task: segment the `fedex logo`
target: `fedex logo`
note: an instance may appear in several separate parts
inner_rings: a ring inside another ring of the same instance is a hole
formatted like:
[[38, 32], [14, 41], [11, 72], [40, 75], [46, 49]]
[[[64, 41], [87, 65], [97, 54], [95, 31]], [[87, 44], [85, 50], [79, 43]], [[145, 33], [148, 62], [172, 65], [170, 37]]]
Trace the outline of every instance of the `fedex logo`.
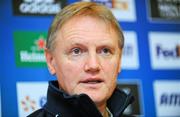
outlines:
[[156, 53], [157, 57], [161, 57], [174, 58], [180, 57], [180, 45], [178, 45], [171, 49], [165, 48], [164, 49], [161, 45], [157, 45], [156, 48]]
[[180, 69], [180, 33], [161, 32], [160, 32], [150, 32], [149, 35], [149, 45], [150, 49], [151, 65], [153, 69]]

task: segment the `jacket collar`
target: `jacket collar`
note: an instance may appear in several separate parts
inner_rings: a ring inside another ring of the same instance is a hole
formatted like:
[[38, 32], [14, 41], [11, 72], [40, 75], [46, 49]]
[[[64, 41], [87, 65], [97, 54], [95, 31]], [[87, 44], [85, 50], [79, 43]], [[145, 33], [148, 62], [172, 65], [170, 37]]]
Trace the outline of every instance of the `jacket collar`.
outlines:
[[118, 117], [123, 114], [124, 110], [126, 109], [129, 104], [133, 103], [134, 99], [134, 97], [131, 93], [127, 94], [124, 92], [118, 87], [116, 87], [116, 88], [109, 100], [108, 99], [107, 105], [110, 111], [113, 115], [114, 117]]
[[[69, 95], [65, 92], [61, 90], [59, 90], [58, 82], [56, 81], [50, 81], [49, 84], [47, 98], [47, 102], [44, 108], [51, 113], [57, 115], [55, 114], [61, 113], [61, 115], [66, 115], [66, 117], [69, 113], [70, 110], [72, 115], [72, 113], [81, 113], [81, 115], [83, 115], [87, 116], [87, 115], [91, 116], [98, 115], [95, 117], [100, 117], [101, 115], [93, 101], [85, 94], [75, 95], [71, 96]], [[108, 99], [107, 105], [114, 117], [119, 117], [123, 112], [128, 105], [132, 102], [134, 98], [129, 93], [128, 95], [121, 91], [120, 89], [116, 88], [113, 94], [109, 100]]]

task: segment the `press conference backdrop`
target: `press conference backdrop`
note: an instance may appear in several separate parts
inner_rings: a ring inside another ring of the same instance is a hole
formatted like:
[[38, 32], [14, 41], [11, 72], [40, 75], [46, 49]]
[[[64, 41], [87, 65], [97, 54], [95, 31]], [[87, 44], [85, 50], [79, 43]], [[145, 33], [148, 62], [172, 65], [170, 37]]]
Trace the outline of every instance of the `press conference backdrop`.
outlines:
[[[126, 92], [130, 91], [134, 94], [136, 101], [125, 110], [125, 113], [140, 116], [148, 117], [165, 116], [169, 117], [180, 116], [180, 36], [180, 0], [98, 0], [83, 0], [86, 1], [91, 1], [103, 4], [109, 7], [121, 25], [125, 35], [125, 45], [123, 53], [122, 66], [122, 71], [118, 78], [118, 86]], [[43, 52], [48, 29], [55, 14], [61, 10], [65, 6], [74, 2], [78, 2], [75, 0], [18, 0], [1, 0], [0, 3], [0, 91], [0, 116], [5, 117], [23, 117], [43, 106], [46, 101], [46, 92], [49, 80], [55, 80], [56, 78], [50, 75], [47, 69], [45, 59]]]

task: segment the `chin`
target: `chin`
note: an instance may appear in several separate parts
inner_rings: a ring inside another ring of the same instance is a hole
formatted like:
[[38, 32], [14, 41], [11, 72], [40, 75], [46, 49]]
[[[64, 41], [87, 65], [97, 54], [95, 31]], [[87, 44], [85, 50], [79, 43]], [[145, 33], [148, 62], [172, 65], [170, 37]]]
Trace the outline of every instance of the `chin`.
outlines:
[[106, 102], [109, 98], [111, 95], [110, 91], [111, 92], [112, 91], [98, 90], [87, 89], [89, 90], [85, 89], [82, 89], [84, 90], [78, 90], [76, 94], [85, 94], [89, 96], [94, 103], [99, 103]]
[[93, 102], [97, 104], [98, 103], [106, 102], [108, 98], [105, 94], [97, 93], [84, 93], [86, 94], [90, 97]]

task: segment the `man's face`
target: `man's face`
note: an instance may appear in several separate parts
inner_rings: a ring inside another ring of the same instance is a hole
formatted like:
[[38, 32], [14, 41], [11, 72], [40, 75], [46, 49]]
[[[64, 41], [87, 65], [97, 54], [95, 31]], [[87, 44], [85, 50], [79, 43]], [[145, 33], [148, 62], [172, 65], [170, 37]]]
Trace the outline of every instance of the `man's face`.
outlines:
[[91, 17], [86, 16], [82, 17], [75, 17], [65, 23], [61, 29], [58, 33], [56, 38], [56, 46], [54, 51], [50, 53], [50, 52], [46, 51], [46, 55], [48, 66], [52, 74], [55, 73], [57, 77], [60, 88], [66, 92], [71, 95], [76, 94], [81, 94], [83, 93], [88, 95], [96, 104], [105, 103], [109, 97], [110, 97], [116, 86], [116, 81], [118, 73], [120, 70], [120, 56], [121, 50], [119, 50], [117, 33], [109, 26], [101, 20]]

